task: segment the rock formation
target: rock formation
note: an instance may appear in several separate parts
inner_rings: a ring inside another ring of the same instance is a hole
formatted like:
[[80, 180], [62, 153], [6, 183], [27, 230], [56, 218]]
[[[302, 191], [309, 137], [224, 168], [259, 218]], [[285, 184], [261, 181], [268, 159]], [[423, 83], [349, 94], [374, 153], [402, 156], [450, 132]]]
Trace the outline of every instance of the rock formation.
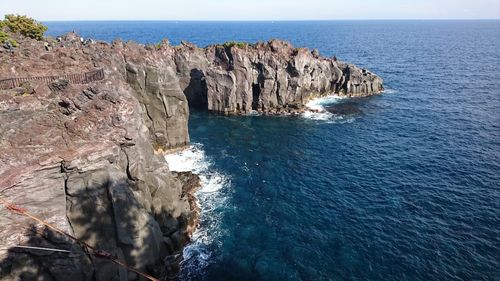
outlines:
[[[193, 194], [199, 184], [198, 176], [188, 173], [171, 173], [161, 154], [167, 151], [182, 148], [189, 144], [188, 125], [189, 106], [219, 113], [237, 114], [255, 111], [273, 114], [300, 111], [310, 97], [334, 93], [353, 96], [370, 95], [382, 91], [382, 80], [369, 72], [335, 60], [321, 57], [315, 52], [291, 47], [288, 43], [277, 41], [240, 46], [211, 46], [201, 49], [187, 43], [174, 47], [166, 43], [156, 46], [145, 46], [130, 42], [84, 42], [74, 34], [68, 34], [59, 40], [47, 39], [47, 43], [18, 37], [19, 48], [0, 49], [0, 78], [54, 76], [49, 84], [42, 79], [29, 79], [17, 88], [0, 90], [0, 197], [26, 209], [38, 217], [91, 245], [109, 252], [132, 267], [156, 276], [170, 274], [164, 265], [165, 257], [179, 254], [197, 225], [198, 211]], [[0, 220], [0, 280], [70, 280], [139, 280], [137, 274], [85, 252], [81, 245], [28, 218], [9, 212], [2, 205]], [[84, 84], [71, 83], [61, 75], [76, 75], [98, 69], [104, 69], [104, 79]], [[22, 245], [64, 250], [69, 252], [45, 251], [15, 247]]]
[[286, 42], [274, 40], [267, 43], [247, 44], [236, 44], [214, 45], [201, 50], [187, 43], [176, 49], [175, 61], [178, 66], [178, 75], [187, 98], [192, 106], [215, 112], [230, 114], [244, 114], [253, 111], [270, 114], [277, 114], [300, 111], [311, 98], [332, 94], [348, 96], [365, 96], [378, 93], [383, 90], [382, 79], [366, 70], [338, 61], [334, 58], [329, 59], [319, 56], [317, 50], [310, 51], [304, 48], [295, 48]]
[[[0, 94], [0, 196], [91, 245], [109, 252], [134, 267], [157, 276], [164, 275], [164, 257], [180, 252], [197, 223], [197, 211], [192, 197], [183, 185], [190, 184], [189, 190], [193, 193], [192, 180], [172, 174], [162, 155], [155, 152], [186, 146], [189, 141], [187, 129], [188, 110], [186, 98], [179, 86], [173, 69], [139, 51], [147, 52], [144, 48], [120, 49], [121, 44], [112, 46], [100, 43], [85, 47], [76, 36], [69, 36], [62, 42], [52, 42], [52, 50], [45, 52], [43, 43], [19, 38], [21, 47], [13, 52], [1, 52], [1, 77], [26, 77], [82, 73], [91, 69], [104, 68], [105, 80], [79, 85], [57, 80], [49, 84], [34, 80], [14, 89], [4, 90]], [[0, 276], [2, 280], [30, 280], [36, 276], [43, 280], [135, 280], [136, 274], [109, 262], [84, 253], [81, 247], [28, 218], [10, 213], [2, 206], [0, 220], [0, 242], [3, 249]], [[68, 250], [71, 254], [13, 248], [16, 244]]]

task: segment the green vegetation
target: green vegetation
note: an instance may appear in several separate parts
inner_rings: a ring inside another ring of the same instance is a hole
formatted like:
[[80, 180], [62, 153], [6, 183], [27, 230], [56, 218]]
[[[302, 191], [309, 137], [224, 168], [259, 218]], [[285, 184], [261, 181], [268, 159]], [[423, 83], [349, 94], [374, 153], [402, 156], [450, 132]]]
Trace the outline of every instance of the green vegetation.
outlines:
[[6, 30], [15, 33], [19, 33], [24, 36], [34, 39], [38, 40], [42, 40], [44, 32], [47, 30], [47, 27], [33, 19], [26, 16], [16, 15], [8, 14], [10, 15], [5, 15], [5, 19], [2, 21], [0, 21], [0, 43], [3, 44], [9, 42], [13, 47], [17, 47], [19, 45], [17, 41], [11, 38], [6, 32]]
[[158, 50], [162, 49], [163, 46], [168, 46], [169, 44], [169, 43], [168, 39], [163, 39], [163, 40], [159, 42], [154, 44], [150, 43], [146, 44], [145, 46], [147, 50]]
[[5, 19], [2, 24], [3, 26], [7, 27], [10, 31], [15, 33], [19, 33], [27, 37], [38, 40], [43, 40], [43, 34], [47, 31], [47, 27], [33, 19], [26, 16], [9, 14], [10, 15], [5, 15]]
[[248, 44], [244, 42], [228, 41], [223, 44], [223, 47], [227, 48], [236, 47], [241, 49], [245, 48]]
[[3, 44], [7, 42], [11, 42], [10, 43], [13, 47], [17, 47], [19, 45], [17, 41], [9, 37], [0, 27], [0, 43]]

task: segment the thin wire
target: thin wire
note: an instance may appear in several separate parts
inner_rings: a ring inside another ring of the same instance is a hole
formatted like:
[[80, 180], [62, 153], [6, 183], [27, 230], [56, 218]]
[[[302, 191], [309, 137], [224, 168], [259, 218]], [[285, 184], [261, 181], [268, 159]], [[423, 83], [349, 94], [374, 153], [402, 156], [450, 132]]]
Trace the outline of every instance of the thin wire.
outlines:
[[40, 247], [30, 246], [13, 246], [13, 248], [17, 248], [30, 249], [46, 251], [62, 252], [67, 253], [71, 253], [71, 251], [59, 249], [51, 248]]
[[160, 280], [136, 269], [130, 266], [111, 256], [104, 255], [100, 254], [104, 252], [95, 248], [73, 236], [46, 222], [32, 215], [24, 209], [17, 206], [11, 203], [0, 197], [0, 201], [6, 208], [8, 210], [16, 214], [26, 216], [36, 221], [58, 233], [64, 236], [68, 237], [74, 241], [83, 248], [92, 250], [92, 253], [94, 256], [109, 260], [114, 263], [140, 275], [151, 281], [160, 281]]

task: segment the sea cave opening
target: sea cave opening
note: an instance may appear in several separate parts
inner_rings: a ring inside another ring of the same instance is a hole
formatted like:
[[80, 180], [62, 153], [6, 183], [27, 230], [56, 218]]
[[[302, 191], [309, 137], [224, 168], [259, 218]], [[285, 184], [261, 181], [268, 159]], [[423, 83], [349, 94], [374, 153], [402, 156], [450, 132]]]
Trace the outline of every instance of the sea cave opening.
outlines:
[[260, 103], [261, 88], [259, 84], [253, 84], [252, 87], [252, 110], [258, 110]]
[[190, 73], [190, 78], [188, 86], [184, 89], [184, 93], [188, 102], [189, 108], [192, 109], [202, 111], [206, 111], [208, 107], [207, 88], [206, 80], [205, 79], [205, 75], [202, 70], [196, 69], [192, 69]]

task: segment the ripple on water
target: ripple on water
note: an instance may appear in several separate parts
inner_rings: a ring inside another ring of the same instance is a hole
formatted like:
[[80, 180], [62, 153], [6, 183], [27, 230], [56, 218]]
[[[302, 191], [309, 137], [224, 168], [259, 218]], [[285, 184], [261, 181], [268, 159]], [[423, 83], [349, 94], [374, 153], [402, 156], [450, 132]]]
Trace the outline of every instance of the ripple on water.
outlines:
[[[50, 23], [49, 33], [56, 35], [76, 29], [89, 36], [110, 41], [117, 37], [139, 40], [143, 43], [157, 42], [167, 36], [175, 45], [185, 38], [200, 46], [232, 40], [257, 41], [279, 38], [292, 41], [294, 45], [319, 49], [322, 54], [338, 57], [379, 74], [388, 86], [384, 94], [366, 99], [329, 100], [310, 105], [318, 110], [304, 113], [304, 118], [226, 117], [190, 114], [190, 138], [203, 146], [197, 145], [171, 163], [171, 167], [199, 171], [206, 186], [198, 195], [202, 209], [202, 222], [193, 242], [185, 249], [182, 275], [185, 280], [430, 280], [500, 280], [500, 163], [500, 123], [498, 111], [500, 104], [500, 69], [494, 62], [499, 60], [500, 21], [322, 21], [318, 22], [243, 23], [155, 22], [114, 22], [105, 24], [88, 22]], [[335, 126], [324, 126], [330, 123], [342, 123]]]

